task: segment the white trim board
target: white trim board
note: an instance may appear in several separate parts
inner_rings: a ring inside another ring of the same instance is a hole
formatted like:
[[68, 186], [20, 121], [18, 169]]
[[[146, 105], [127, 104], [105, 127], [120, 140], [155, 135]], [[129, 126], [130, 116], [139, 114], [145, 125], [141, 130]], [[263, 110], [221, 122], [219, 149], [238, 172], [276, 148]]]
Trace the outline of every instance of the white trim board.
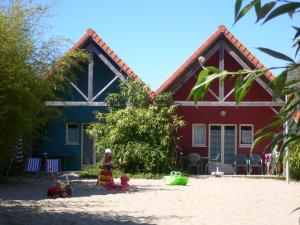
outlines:
[[[200, 63], [198, 66], [186, 73], [184, 77], [180, 83], [175, 87], [177, 88], [172, 89], [172, 92], [177, 92], [186, 82], [187, 81], [193, 76], [195, 72], [201, 68], [201, 67]], [[205, 61], [204, 63], [214, 55], [220, 48], [220, 44], [218, 44], [212, 48], [204, 57], [205, 57]], [[188, 66], [190, 66], [197, 60], [195, 60]], [[198, 58], [197, 59], [198, 61]]]
[[[192, 147], [207, 147], [207, 131], [206, 124], [200, 123], [193, 123], [192, 126]], [[195, 132], [194, 130], [195, 126], [200, 126], [204, 127], [204, 142], [206, 143], [202, 144], [195, 144], [194, 141], [195, 141], [194, 138], [194, 132]]]
[[88, 97], [76, 86], [73, 82], [69, 80], [69, 82], [74, 89], [86, 100], [88, 101]]
[[[252, 144], [253, 144], [254, 130], [254, 125], [252, 124], [239, 124], [239, 147], [242, 148], [251, 148]], [[241, 144], [241, 139], [242, 141], [241, 136], [241, 128], [242, 126], [249, 127], [251, 127], [252, 136], [251, 139], [251, 144]]]
[[224, 106], [241, 107], [250, 106], [257, 107], [255, 106], [264, 107], [280, 106], [284, 103], [278, 102], [268, 102], [264, 101], [252, 102], [242, 102], [237, 105], [236, 102], [231, 101], [226, 102], [208, 101], [198, 101], [196, 105], [194, 101], [175, 101], [175, 105], [176, 104], [179, 106], [212, 106], [210, 107], [217, 106]]
[[88, 102], [72, 101], [46, 101], [46, 106], [107, 106], [107, 103], [105, 102]]
[[92, 101], [96, 100], [96, 98], [98, 98], [111, 84], [118, 78], [120, 77], [116, 76], [108, 83], [107, 84], [107, 85], [98, 92], [91, 100]]
[[[253, 70], [235, 53], [225, 42], [224, 44], [224, 49], [236, 60], [244, 69], [249, 70]], [[258, 77], [254, 80], [256, 81], [272, 96], [273, 96], [273, 92], [271, 88], [263, 81]], [[275, 100], [278, 102], [282, 102], [282, 100], [278, 99]], [[253, 64], [252, 61], [251, 63]]]
[[107, 65], [105, 66], [108, 66], [110, 70], [122, 80], [126, 79], [125, 78], [110, 62], [98, 49], [95, 48], [97, 47], [92, 46], [92, 49], [93, 51], [100, 59], [102, 61]]

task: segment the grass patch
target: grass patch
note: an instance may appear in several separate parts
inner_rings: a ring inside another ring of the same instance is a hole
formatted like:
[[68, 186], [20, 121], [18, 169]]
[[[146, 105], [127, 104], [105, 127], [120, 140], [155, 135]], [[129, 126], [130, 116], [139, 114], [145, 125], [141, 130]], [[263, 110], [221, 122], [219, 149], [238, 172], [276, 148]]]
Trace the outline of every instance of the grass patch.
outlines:
[[[115, 178], [119, 178], [121, 175], [126, 174], [129, 178], [138, 179], [162, 179], [164, 175], [165, 176], [170, 174], [168, 173], [157, 173], [145, 172], [129, 173], [125, 173], [120, 170], [116, 169], [113, 172], [113, 177]], [[80, 171], [79, 172], [79, 176], [82, 178], [97, 178], [98, 176], [98, 167], [96, 166], [91, 166], [84, 168]], [[182, 172], [183, 177], [184, 176], [189, 176], [184, 172]]]

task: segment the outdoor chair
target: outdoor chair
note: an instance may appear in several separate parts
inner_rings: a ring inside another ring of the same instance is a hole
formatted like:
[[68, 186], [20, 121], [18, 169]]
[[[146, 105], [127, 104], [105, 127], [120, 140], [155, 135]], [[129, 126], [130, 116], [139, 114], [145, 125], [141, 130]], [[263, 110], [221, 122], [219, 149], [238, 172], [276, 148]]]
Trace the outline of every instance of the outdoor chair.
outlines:
[[25, 165], [24, 171], [26, 172], [24, 173], [37, 173], [35, 174], [39, 175], [42, 159], [40, 158], [28, 157], [30, 158], [27, 158]]
[[217, 163], [218, 159], [219, 160], [221, 155], [220, 154], [219, 152], [218, 154], [217, 154], [213, 156], [208, 159], [208, 163], [206, 165], [206, 173], [207, 173], [211, 172], [216, 171]]
[[244, 169], [245, 176], [248, 172], [248, 163], [247, 156], [244, 154], [237, 154], [235, 158], [234, 165], [233, 163], [234, 171], [234, 175], [238, 174], [237, 173], [238, 168], [241, 167]]
[[263, 173], [262, 157], [258, 154], [252, 154], [249, 159], [249, 176], [251, 173], [253, 168], [258, 168], [260, 171], [262, 175]]
[[46, 159], [45, 164], [45, 173], [59, 173], [61, 170], [61, 164], [60, 159]]
[[201, 156], [197, 153], [190, 153], [189, 155], [188, 153], [187, 159], [189, 163], [188, 166], [188, 170], [191, 174], [193, 168], [196, 168], [197, 172], [197, 174], [199, 174], [201, 169], [201, 174], [202, 172]]

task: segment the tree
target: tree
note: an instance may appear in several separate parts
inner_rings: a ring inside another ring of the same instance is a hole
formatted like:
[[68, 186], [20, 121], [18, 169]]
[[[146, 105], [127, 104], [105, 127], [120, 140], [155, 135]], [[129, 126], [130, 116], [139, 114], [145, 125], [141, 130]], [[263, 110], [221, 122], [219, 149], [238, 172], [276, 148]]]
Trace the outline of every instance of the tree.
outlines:
[[57, 110], [45, 106], [45, 100], [56, 100], [58, 92], [67, 91], [67, 84], [66, 80], [73, 79], [73, 73], [75, 69], [80, 69], [82, 64], [88, 61], [89, 55], [81, 51], [70, 51], [63, 55], [61, 54], [62, 45], [66, 41], [60, 38], [55, 38], [45, 41], [42, 34], [47, 28], [45, 25], [45, 19], [48, 15], [49, 9], [48, 5], [33, 4], [28, 1], [0, 1], [0, 107], [0, 175], [4, 170], [9, 160], [14, 154], [14, 150], [17, 140], [22, 137], [25, 149], [30, 150], [34, 144], [41, 138], [44, 125], [57, 114]]
[[108, 113], [97, 113], [96, 118], [96, 122], [90, 126], [89, 133], [96, 137], [96, 145], [98, 154], [101, 154], [105, 148], [111, 148], [113, 151], [115, 165], [123, 170], [132, 172], [143, 171], [151, 171], [156, 172], [165, 170], [170, 168], [176, 147], [176, 139], [174, 134], [178, 128], [184, 126], [184, 122], [180, 117], [176, 116], [176, 107], [169, 94], [158, 95], [152, 102], [149, 97], [143, 83], [128, 79], [120, 84], [120, 92], [118, 93], [109, 95], [106, 100], [110, 106]]
[[[282, 157], [286, 160], [288, 156], [287, 151], [288, 147], [300, 143], [300, 120], [296, 121], [295, 118], [300, 106], [300, 91], [299, 86], [300, 78], [299, 71], [300, 63], [295, 61], [293, 58], [271, 49], [260, 47], [259, 50], [271, 56], [287, 62], [285, 66], [268, 68], [268, 70], [281, 69], [283, 70], [270, 85], [273, 90], [273, 99], [282, 98], [287, 100], [282, 106], [279, 113], [276, 116], [276, 121], [261, 129], [256, 132], [256, 137], [251, 150], [259, 143], [266, 140], [270, 140], [270, 146], [273, 151], [276, 151], [275, 145], [281, 146], [279, 150]], [[237, 72], [223, 71], [213, 67], [206, 67], [202, 66], [202, 70], [199, 74], [197, 82], [191, 91], [189, 97], [197, 101], [203, 98], [207, 92], [209, 86], [213, 80], [220, 77], [222, 81], [228, 77], [236, 76], [235, 88], [235, 101], [238, 104], [245, 98], [254, 80], [258, 77], [263, 75], [267, 70], [241, 70]], [[263, 20], [262, 24], [274, 19], [282, 15], [287, 14], [292, 18], [294, 14], [300, 13], [300, 3], [296, 2], [283, 0], [269, 1], [263, 5], [261, 0], [256, 0], [248, 1], [248, 4], [243, 4], [247, 1], [241, 0], [236, 0], [235, 7], [235, 24], [251, 10], [254, 9], [257, 17], [256, 23]], [[300, 51], [300, 27], [292, 27], [296, 30], [292, 45], [296, 48], [295, 53], [295, 59]], [[272, 167], [275, 168], [275, 152], [272, 152]], [[250, 74], [247, 79], [244, 80], [244, 76]], [[284, 143], [280, 145], [283, 139]]]

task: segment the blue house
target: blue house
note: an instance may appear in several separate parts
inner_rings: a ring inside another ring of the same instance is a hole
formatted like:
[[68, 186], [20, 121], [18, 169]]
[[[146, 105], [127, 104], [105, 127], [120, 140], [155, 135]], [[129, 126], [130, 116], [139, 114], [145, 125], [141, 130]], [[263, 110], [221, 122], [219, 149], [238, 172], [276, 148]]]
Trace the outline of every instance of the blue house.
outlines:
[[71, 49], [86, 49], [92, 56], [92, 60], [85, 67], [84, 71], [76, 74], [78, 78], [77, 82], [69, 81], [73, 94], [64, 96], [62, 101], [46, 101], [47, 106], [59, 108], [62, 113], [62, 121], [52, 123], [47, 126], [46, 133], [47, 139], [40, 145], [39, 152], [48, 154], [48, 156], [61, 158], [63, 162], [62, 170], [78, 170], [84, 166], [96, 163], [96, 151], [94, 143], [95, 141], [93, 137], [89, 136], [86, 132], [88, 125], [95, 120], [95, 113], [98, 111], [103, 112], [107, 112], [107, 105], [105, 99], [109, 93], [114, 93], [119, 91], [119, 82], [128, 77], [139, 80], [137, 76], [108, 46], [93, 29], [89, 29]]

